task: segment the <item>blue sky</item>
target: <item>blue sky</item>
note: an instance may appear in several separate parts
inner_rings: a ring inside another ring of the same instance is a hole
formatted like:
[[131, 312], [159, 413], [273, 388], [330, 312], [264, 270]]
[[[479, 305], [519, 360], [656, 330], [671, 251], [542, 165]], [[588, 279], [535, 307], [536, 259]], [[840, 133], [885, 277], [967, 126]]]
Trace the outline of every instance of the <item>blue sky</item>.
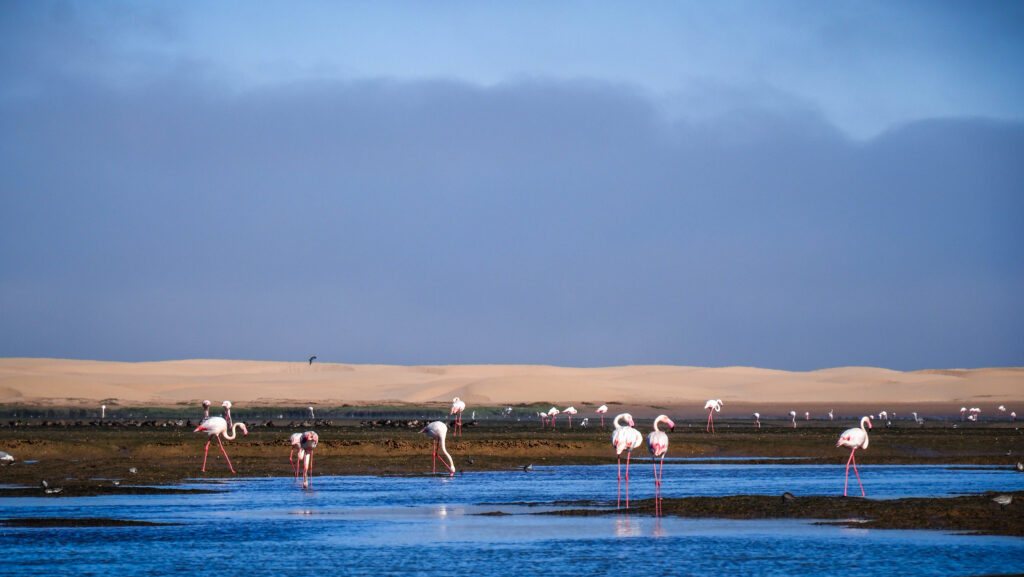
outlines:
[[199, 357], [397, 363], [540, 363], [589, 366], [642, 363], [758, 366], [799, 371], [843, 364], [901, 368], [1024, 365], [1024, 226], [1024, 73], [1024, 7], [1017, 3], [915, 2], [536, 3], [8, 2], [0, 9], [0, 356], [49, 356], [133, 361]]

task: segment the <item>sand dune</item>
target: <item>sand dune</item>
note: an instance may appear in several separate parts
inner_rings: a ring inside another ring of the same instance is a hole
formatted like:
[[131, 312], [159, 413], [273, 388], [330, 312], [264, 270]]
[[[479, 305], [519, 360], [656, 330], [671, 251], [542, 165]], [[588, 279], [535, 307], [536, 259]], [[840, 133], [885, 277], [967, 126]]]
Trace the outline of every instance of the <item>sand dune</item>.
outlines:
[[326, 405], [382, 403], [421, 403], [448, 402], [456, 395], [473, 404], [506, 404], [549, 402], [557, 405], [615, 403], [655, 406], [689, 406], [714, 397], [729, 403], [875, 404], [938, 403], [1010, 403], [1024, 399], [1024, 367], [938, 370], [905, 372], [869, 367], [844, 367], [805, 372], [793, 372], [747, 367], [625, 366], [601, 368], [578, 368], [525, 365], [396, 366], [218, 360], [193, 360], [133, 363], [31, 358], [0, 358], [0, 404], [95, 404], [102, 401], [124, 405], [171, 406], [211, 398], [251, 404]]

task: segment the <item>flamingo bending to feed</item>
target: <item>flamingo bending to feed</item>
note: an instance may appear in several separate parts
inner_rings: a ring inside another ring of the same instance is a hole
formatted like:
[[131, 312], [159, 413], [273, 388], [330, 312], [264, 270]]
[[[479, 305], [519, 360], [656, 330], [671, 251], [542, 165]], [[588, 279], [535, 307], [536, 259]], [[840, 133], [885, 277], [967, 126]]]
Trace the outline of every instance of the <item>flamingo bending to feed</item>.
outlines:
[[547, 414], [549, 418], [552, 429], [556, 428], [556, 417], [560, 412], [556, 407], [551, 407]]
[[[661, 483], [664, 457], [667, 452], [669, 441], [666, 433], [659, 430], [658, 426], [659, 422], [664, 422], [674, 431], [674, 422], [666, 415], [662, 414], [655, 418], [653, 425], [653, 431], [648, 435], [647, 440], [648, 449], [652, 457], [652, 465], [654, 465], [655, 493], [656, 516], [661, 515]], [[660, 464], [655, 463], [655, 459], [660, 458]]]
[[760, 416], [759, 412], [755, 412], [754, 411], [753, 416], [755, 420], [755, 424], [756, 428], [760, 428], [761, 424], [759, 420]]
[[[447, 425], [440, 421], [434, 421], [425, 426], [420, 432], [428, 435], [433, 439], [432, 466], [432, 472], [436, 473], [436, 461], [440, 460], [450, 472], [450, 476], [454, 476], [455, 472], [455, 468], [453, 460], [450, 454], [446, 451], [445, 442], [448, 429]], [[439, 451], [449, 460], [446, 464], [438, 455]]]
[[866, 449], [870, 441], [866, 430], [872, 428], [870, 416], [865, 416], [861, 419], [859, 428], [851, 428], [843, 432], [839, 438], [836, 445], [838, 447], [842, 446], [851, 448], [851, 453], [846, 466], [846, 471], [844, 483], [844, 497], [847, 496], [848, 475], [850, 464], [853, 463], [855, 474], [862, 492], [862, 497], [866, 495], [858, 473], [855, 460], [855, 451], [859, 448]]
[[607, 405], [602, 404], [602, 405], [598, 407], [595, 411], [596, 414], [600, 414], [601, 416], [601, 423], [602, 429], [604, 426], [604, 422], [603, 420], [604, 414], [608, 412], [608, 409]]
[[706, 431], [714, 433], [713, 420], [713, 412], [720, 412], [723, 403], [721, 399], [711, 399], [713, 400], [708, 400], [704, 408], [709, 410], [709, 417]]
[[234, 423], [230, 428], [230, 434], [228, 433], [229, 427], [227, 421], [221, 417], [210, 417], [202, 422], [193, 432], [206, 432], [209, 437], [204, 452], [204, 460], [202, 472], [205, 472], [209, 447], [215, 437], [232, 473], [235, 473], [222, 442], [220, 437], [222, 436], [227, 440], [235, 440], [238, 427], [242, 430], [244, 435], [247, 435], [247, 429], [244, 423]]
[[300, 448], [298, 453], [297, 464], [302, 467], [303, 475], [303, 488], [311, 487], [312, 479], [312, 454], [318, 443], [318, 434], [313, 431], [306, 431], [300, 435]]
[[[613, 421], [615, 428], [612, 437], [612, 442], [617, 454], [618, 472], [617, 509], [621, 503], [621, 487], [622, 483], [621, 462], [621, 455], [622, 451], [627, 451], [626, 482], [626, 508], [629, 509], [629, 464], [632, 450], [639, 447], [643, 442], [643, 435], [633, 427], [634, 423], [632, 417], [629, 413], [623, 413], [616, 416]], [[620, 425], [619, 420], [625, 420], [626, 426]]]
[[290, 437], [290, 447], [289, 462], [293, 467], [294, 476], [297, 478], [299, 473], [299, 464], [297, 461], [293, 461], [293, 456], [297, 450], [301, 454], [301, 445], [302, 433], [295, 432]]
[[466, 404], [457, 397], [455, 397], [451, 406], [450, 415], [456, 415], [455, 424], [455, 431], [452, 436], [461, 436], [462, 418], [462, 414], [466, 407]]
[[578, 413], [574, 406], [570, 406], [562, 411], [563, 413], [568, 415], [570, 430], [572, 427], [572, 416]]

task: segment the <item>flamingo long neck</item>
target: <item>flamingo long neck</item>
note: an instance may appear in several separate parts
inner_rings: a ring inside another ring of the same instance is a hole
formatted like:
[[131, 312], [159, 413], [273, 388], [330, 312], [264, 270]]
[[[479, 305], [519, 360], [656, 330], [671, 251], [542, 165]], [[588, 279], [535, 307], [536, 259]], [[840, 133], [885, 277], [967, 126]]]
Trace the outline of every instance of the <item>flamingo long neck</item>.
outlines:
[[660, 432], [658, 425], [661, 422], [665, 422], [667, 417], [661, 416], [654, 421], [653, 426], [653, 430], [656, 432]]
[[243, 423], [239, 422], [232, 425], [230, 429], [230, 434], [227, 432], [224, 433], [224, 438], [228, 440], [234, 440], [236, 437], [238, 427], [242, 429], [244, 434], [247, 434], [247, 428]]
[[445, 438], [443, 435], [439, 440], [439, 447], [440, 451], [444, 454], [448, 461], [449, 469], [454, 475], [455, 469], [453, 460], [450, 454], [446, 450]]
[[619, 423], [620, 419], [622, 419], [626, 416], [624, 414], [620, 414], [615, 417], [613, 421], [613, 424], [616, 429], [620, 429], [624, 428], [622, 424]]

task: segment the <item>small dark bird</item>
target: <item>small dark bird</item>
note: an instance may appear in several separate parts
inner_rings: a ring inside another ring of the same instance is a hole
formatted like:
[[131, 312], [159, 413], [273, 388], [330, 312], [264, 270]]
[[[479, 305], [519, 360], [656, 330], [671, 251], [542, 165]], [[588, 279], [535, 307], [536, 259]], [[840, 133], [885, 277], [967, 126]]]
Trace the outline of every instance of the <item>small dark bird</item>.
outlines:
[[523, 467], [523, 470], [526, 472], [530, 472], [534, 469], [533, 468], [532, 464], [528, 464]]
[[317, 357], [316, 355], [309, 357], [309, 365], [311, 365], [313, 361], [317, 359]]
[[467, 464], [472, 465], [474, 464], [474, 460], [473, 460], [472, 456], [467, 456], [466, 460]]
[[797, 498], [796, 496], [789, 492], [784, 492], [782, 495], [782, 500], [785, 502], [792, 502], [796, 500]]

